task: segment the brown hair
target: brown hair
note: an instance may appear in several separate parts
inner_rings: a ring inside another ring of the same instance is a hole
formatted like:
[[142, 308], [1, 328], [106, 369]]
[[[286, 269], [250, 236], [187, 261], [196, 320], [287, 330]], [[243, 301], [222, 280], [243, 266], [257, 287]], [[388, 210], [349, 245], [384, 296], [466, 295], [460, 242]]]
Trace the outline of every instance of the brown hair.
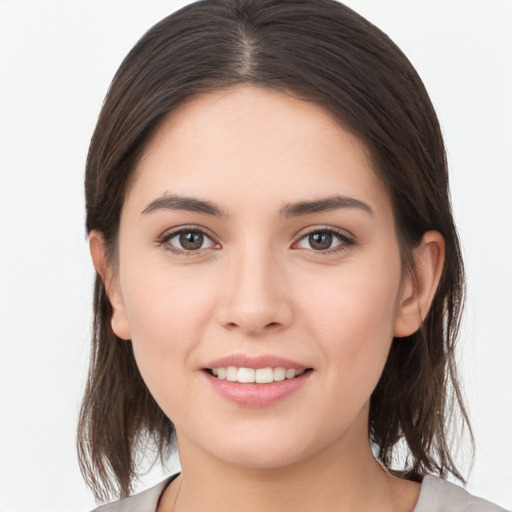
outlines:
[[[409, 337], [394, 340], [383, 374], [370, 400], [369, 434], [377, 457], [385, 467], [394, 467], [398, 445], [406, 445], [406, 457], [398, 471], [406, 478], [419, 480], [425, 472], [462, 478], [453, 461], [447, 439], [451, 415], [458, 405], [462, 425], [469, 426], [458, 383], [454, 353], [464, 295], [464, 273], [458, 239], [451, 212], [445, 151], [439, 124], [423, 83], [406, 57], [383, 32], [342, 4], [332, 0], [204, 0], [192, 4], [167, 17], [148, 31], [127, 56], [114, 78], [106, 98], [88, 152], [85, 183], [88, 232], [96, 229], [104, 235], [109, 262], [115, 262], [120, 213], [131, 177], [141, 155], [162, 119], [192, 95], [242, 84], [255, 84], [287, 92], [322, 106], [363, 141], [371, 155], [375, 171], [388, 189], [396, 219], [405, 268], [411, 268], [410, 254], [427, 230], [439, 230], [446, 242], [446, 261], [435, 299], [421, 329]], [[101, 279], [97, 274], [94, 295], [94, 327], [90, 368], [78, 426], [78, 447], [81, 469], [87, 482], [99, 499], [128, 495], [139, 472], [139, 458], [151, 449], [164, 460], [173, 448], [174, 426], [153, 400], [137, 369], [131, 344], [116, 337], [110, 326], [112, 310]]]

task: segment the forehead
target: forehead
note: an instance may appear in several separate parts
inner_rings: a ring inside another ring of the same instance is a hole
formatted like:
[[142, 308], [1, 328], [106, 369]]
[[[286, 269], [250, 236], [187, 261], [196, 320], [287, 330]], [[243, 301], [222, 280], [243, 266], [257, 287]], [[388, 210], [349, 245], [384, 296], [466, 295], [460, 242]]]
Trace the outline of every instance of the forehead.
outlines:
[[198, 196], [234, 206], [239, 203], [260, 209], [263, 198], [268, 205], [339, 194], [362, 196], [380, 208], [389, 209], [389, 202], [383, 184], [374, 172], [367, 150], [361, 141], [337, 123], [331, 114], [319, 106], [267, 88], [252, 86], [241, 87], [195, 96], [170, 114], [159, 127], [139, 163], [128, 196], [141, 202], [159, 194], [169, 193]]

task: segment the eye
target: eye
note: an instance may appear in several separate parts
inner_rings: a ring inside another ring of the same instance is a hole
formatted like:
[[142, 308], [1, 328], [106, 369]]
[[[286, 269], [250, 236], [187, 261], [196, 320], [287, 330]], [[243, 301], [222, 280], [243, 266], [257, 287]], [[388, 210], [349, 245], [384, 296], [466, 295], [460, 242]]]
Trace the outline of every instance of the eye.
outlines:
[[318, 229], [320, 230], [313, 231], [303, 236], [295, 246], [302, 249], [307, 249], [315, 251], [327, 251], [331, 249], [341, 248], [353, 244], [353, 242], [348, 236], [331, 229]]
[[167, 245], [170, 250], [174, 252], [195, 252], [214, 247], [216, 245], [210, 237], [200, 230], [196, 229], [182, 229], [168, 234], [163, 237], [160, 242]]

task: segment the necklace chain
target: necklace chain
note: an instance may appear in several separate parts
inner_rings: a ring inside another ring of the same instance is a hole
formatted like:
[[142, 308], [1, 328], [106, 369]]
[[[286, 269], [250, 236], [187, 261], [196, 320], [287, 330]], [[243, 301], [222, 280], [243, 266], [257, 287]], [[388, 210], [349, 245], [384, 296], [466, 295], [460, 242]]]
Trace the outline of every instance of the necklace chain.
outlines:
[[176, 506], [180, 492], [181, 488], [182, 481], [182, 477], [180, 474], [180, 479], [178, 488], [174, 502], [172, 508], [172, 512], [176, 512]]

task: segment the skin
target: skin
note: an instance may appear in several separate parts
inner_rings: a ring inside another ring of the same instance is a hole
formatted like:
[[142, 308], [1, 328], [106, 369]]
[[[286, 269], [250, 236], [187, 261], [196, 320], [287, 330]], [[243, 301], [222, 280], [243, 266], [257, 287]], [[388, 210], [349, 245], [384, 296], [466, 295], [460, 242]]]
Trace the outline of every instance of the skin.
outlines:
[[[113, 308], [112, 327], [119, 337], [132, 340], [137, 364], [152, 395], [175, 424], [183, 475], [166, 490], [158, 511], [171, 512], [180, 485], [179, 498], [173, 511], [342, 511], [346, 510], [411, 511], [418, 499], [419, 485], [392, 477], [373, 459], [368, 438], [368, 409], [370, 395], [378, 382], [394, 336], [405, 336], [415, 331], [428, 310], [440, 276], [444, 253], [443, 239], [438, 232], [428, 232], [414, 253], [415, 273], [403, 272], [393, 214], [387, 193], [372, 168], [363, 144], [317, 106], [265, 88], [246, 86], [195, 97], [170, 115], [159, 128], [138, 166], [122, 210], [117, 261], [107, 263], [101, 233], [92, 232], [89, 242], [96, 267], [104, 278]], [[211, 388], [203, 370], [209, 361], [234, 353], [272, 354], [292, 359], [313, 369], [303, 387], [271, 406], [247, 408], [221, 397]], [[283, 215], [285, 205], [326, 198], [341, 194], [365, 203], [371, 211], [356, 206], [294, 216]], [[215, 202], [223, 216], [165, 208], [143, 213], [153, 201], [171, 194]], [[208, 236], [200, 250], [185, 252], [174, 233], [178, 229], [202, 229]], [[310, 232], [333, 229], [333, 247], [322, 251], [311, 245]]]

